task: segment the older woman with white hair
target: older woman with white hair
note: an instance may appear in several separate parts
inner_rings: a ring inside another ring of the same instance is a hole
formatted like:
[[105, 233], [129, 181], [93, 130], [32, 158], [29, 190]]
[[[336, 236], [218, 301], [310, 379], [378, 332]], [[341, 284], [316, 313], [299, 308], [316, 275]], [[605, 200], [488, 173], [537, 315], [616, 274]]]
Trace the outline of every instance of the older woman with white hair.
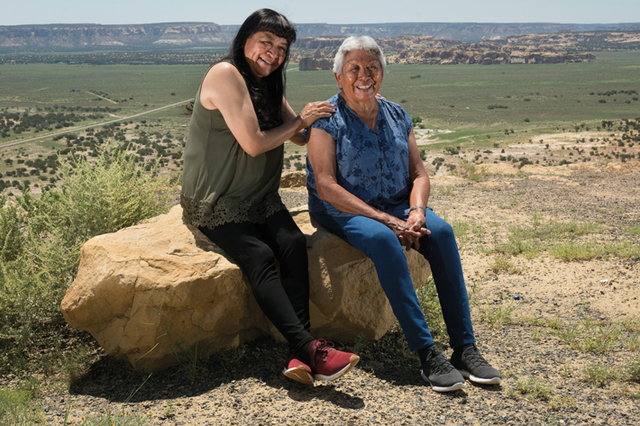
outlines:
[[[431, 183], [422, 163], [412, 127], [412, 121], [402, 107], [377, 96], [383, 81], [385, 62], [382, 50], [370, 36], [352, 36], [344, 41], [336, 56], [333, 71], [341, 92], [328, 100], [336, 109], [331, 117], [318, 119], [309, 129], [307, 169], [310, 213], [319, 223], [363, 252], [374, 262], [380, 282], [406, 337], [411, 350], [418, 351], [422, 367], [422, 377], [438, 392], [457, 390], [465, 386], [464, 376], [479, 384], [500, 384], [501, 373], [489, 364], [478, 351], [470, 317], [469, 304], [458, 249], [451, 226], [439, 217], [427, 206]], [[438, 293], [453, 352], [450, 361], [437, 349], [420, 306], [402, 247], [415, 249], [429, 261]]]

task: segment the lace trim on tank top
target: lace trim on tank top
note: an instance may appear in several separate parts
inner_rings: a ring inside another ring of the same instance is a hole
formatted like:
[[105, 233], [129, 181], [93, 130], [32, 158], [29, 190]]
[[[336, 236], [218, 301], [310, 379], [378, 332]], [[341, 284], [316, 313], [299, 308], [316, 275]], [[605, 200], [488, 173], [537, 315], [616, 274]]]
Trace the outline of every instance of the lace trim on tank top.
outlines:
[[279, 194], [277, 192], [266, 195], [262, 200], [257, 202], [245, 201], [239, 201], [229, 198], [220, 197], [214, 205], [202, 200], [196, 200], [181, 194], [181, 204], [183, 208], [183, 215], [187, 223], [197, 227], [201, 227], [212, 229], [218, 226], [233, 222], [238, 223], [244, 222], [263, 223], [273, 214], [286, 208], [282, 202]]

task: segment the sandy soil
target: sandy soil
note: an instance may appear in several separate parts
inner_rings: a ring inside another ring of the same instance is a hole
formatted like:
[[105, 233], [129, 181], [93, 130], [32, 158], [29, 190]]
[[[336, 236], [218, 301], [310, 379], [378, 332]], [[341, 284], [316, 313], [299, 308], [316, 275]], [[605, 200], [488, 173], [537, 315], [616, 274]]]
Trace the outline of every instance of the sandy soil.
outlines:
[[[515, 178], [518, 168], [502, 165], [488, 168], [489, 173], [503, 173], [471, 185], [459, 178], [446, 177], [433, 179], [433, 207], [447, 213], [450, 221], [457, 220], [481, 225], [486, 229], [488, 223], [498, 235], [513, 227], [532, 227], [534, 214], [542, 221], [599, 223], [603, 230], [594, 236], [597, 242], [614, 241], [621, 237], [620, 231], [638, 226], [640, 222], [640, 169], [637, 163], [611, 163], [607, 166], [584, 164], [559, 167], [525, 166], [521, 169], [523, 176]], [[463, 264], [467, 275], [472, 280], [476, 277], [483, 277], [482, 291], [491, 294], [519, 295], [524, 302], [521, 309], [529, 314], [574, 316], [572, 306], [587, 306], [601, 313], [603, 318], [621, 319], [635, 317], [640, 311], [640, 270], [634, 260], [612, 258], [575, 262], [564, 262], [545, 253], [530, 260], [521, 256], [511, 259], [518, 272], [514, 274], [492, 274], [488, 265], [496, 259], [481, 253], [477, 248], [491, 242], [491, 238], [474, 238], [467, 250], [463, 245]], [[438, 196], [438, 186], [454, 185], [454, 195], [445, 197]]]
[[[286, 379], [280, 372], [287, 348], [268, 339], [256, 341], [231, 352], [215, 355], [191, 369], [178, 367], [149, 376], [133, 372], [125, 363], [100, 355], [88, 371], [75, 381], [70, 392], [51, 393], [40, 399], [48, 424], [61, 425], [68, 410], [70, 424], [81, 424], [85, 415], [136, 413], [144, 417], [147, 425], [572, 425], [636, 425], [640, 423], [640, 383], [607, 380], [601, 387], [583, 380], [586, 365], [608, 365], [622, 372], [632, 359], [638, 360], [638, 320], [640, 289], [640, 260], [605, 256], [594, 260], [566, 262], [551, 256], [544, 246], [536, 257], [506, 256], [513, 267], [510, 271], [491, 271], [497, 254], [487, 252], [506, 237], [514, 227], [532, 226], [534, 214], [542, 221], [598, 223], [602, 230], [584, 240], [616, 242], [625, 239], [640, 244], [640, 163], [548, 167], [526, 166], [520, 171], [508, 165], [492, 166], [480, 182], [448, 176], [433, 177], [431, 207], [452, 223], [465, 223], [469, 229], [460, 240], [463, 268], [474, 301], [473, 316], [479, 347], [487, 359], [504, 373], [502, 386], [485, 387], [468, 384], [465, 390], [439, 395], [421, 380], [418, 361], [407, 351], [402, 334], [393, 330], [379, 341], [347, 347], [360, 353], [362, 360], [355, 370], [339, 380], [308, 387]], [[562, 341], [552, 330], [535, 325], [554, 319], [568, 325], [594, 321], [594, 335], [610, 322], [631, 324], [625, 332], [637, 345], [615, 343], [609, 351], [584, 352]], [[482, 315], [504, 308], [512, 309], [513, 322], [493, 327]], [[537, 383], [549, 393], [538, 397], [523, 392], [522, 383]], [[286, 190], [285, 199], [294, 204], [304, 198], [304, 191]], [[441, 341], [447, 356], [452, 351]]]

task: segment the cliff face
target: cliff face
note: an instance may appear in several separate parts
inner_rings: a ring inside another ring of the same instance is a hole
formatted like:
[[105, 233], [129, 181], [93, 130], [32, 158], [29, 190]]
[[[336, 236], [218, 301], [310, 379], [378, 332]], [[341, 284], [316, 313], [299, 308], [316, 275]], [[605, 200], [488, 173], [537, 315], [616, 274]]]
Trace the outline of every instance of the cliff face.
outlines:
[[[394, 38], [403, 35], [416, 35], [431, 36], [444, 39], [454, 39], [466, 43], [477, 42], [485, 40], [505, 38], [512, 35], [594, 31], [640, 30], [640, 23], [618, 24], [567, 24], [545, 23], [409, 23], [366, 24], [352, 25], [322, 24], [297, 24], [298, 38], [315, 37], [348, 36], [355, 34], [365, 34], [374, 37]], [[223, 30], [235, 34], [237, 27], [233, 26], [222, 26]]]
[[[123, 51], [177, 48], [227, 46], [238, 30], [239, 25], [218, 25], [214, 23], [162, 23], [158, 24], [125, 25], [71, 24], [0, 26], [0, 53], [25, 53], [106, 50], [119, 50]], [[640, 31], [640, 24], [569, 24], [525, 23], [503, 24], [471, 23], [385, 23], [379, 24], [345, 25], [321, 24], [297, 24], [299, 42], [295, 48], [312, 49], [332, 43], [339, 43], [336, 39], [355, 34], [364, 34], [379, 38], [395, 38], [408, 35], [421, 37], [420, 43], [428, 43], [428, 38], [437, 39], [446, 44], [455, 39], [459, 43], [469, 43], [493, 40], [505, 41], [508, 37], [526, 34], [547, 34], [613, 31]], [[603, 41], [596, 34], [585, 42], [594, 46], [603, 46]], [[616, 40], [608, 40], [604, 43], [616, 44]], [[320, 43], [311, 39], [323, 39]], [[445, 46], [430, 46], [438, 49]]]
[[[640, 31], [579, 32], [569, 32], [542, 34], [513, 35], [508, 37], [473, 43], [463, 43], [458, 40], [437, 38], [432, 36], [400, 36], [392, 38], [375, 38], [383, 49], [388, 63], [403, 64], [482, 64], [486, 65], [507, 63], [516, 64], [542, 64], [580, 62], [593, 60], [597, 58], [592, 52], [597, 52], [611, 50], [640, 49]], [[300, 63], [300, 70], [328, 69], [332, 66], [330, 62], [336, 54], [337, 49], [344, 37], [318, 37], [300, 39], [300, 48], [315, 49], [311, 57], [305, 52], [298, 52], [297, 58]]]
[[591, 53], [569, 52], [565, 50], [549, 47], [502, 46], [498, 44], [486, 43], [477, 43], [479, 44], [460, 45], [445, 49], [433, 49], [400, 50], [387, 58], [389, 63], [406, 64], [480, 64], [485, 65], [509, 63], [514, 64], [539, 64], [581, 62], [596, 59], [596, 56]]
[[158, 49], [172, 47], [227, 46], [231, 40], [227, 34], [223, 33], [217, 24], [210, 23], [172, 24], [165, 24], [125, 25], [50, 25], [0, 26], [0, 52], [31, 52], [97, 50], [103, 49], [112, 50]]

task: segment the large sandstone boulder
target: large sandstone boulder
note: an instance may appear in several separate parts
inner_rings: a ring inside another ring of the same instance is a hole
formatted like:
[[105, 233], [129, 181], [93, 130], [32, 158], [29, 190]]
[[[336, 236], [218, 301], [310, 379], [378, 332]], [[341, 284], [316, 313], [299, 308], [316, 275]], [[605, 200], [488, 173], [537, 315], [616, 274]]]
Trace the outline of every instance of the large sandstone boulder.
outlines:
[[[270, 334], [283, 339], [262, 313], [241, 270], [218, 248], [196, 229], [183, 223], [181, 206], [175, 206], [170, 212], [142, 224], [91, 239], [83, 247], [78, 274], [60, 305], [65, 318], [72, 327], [90, 332], [109, 355], [128, 359], [137, 371], [153, 371], [177, 364], [182, 356], [203, 355], [232, 348], [258, 337]], [[396, 320], [379, 284], [373, 263], [360, 252], [311, 221], [305, 209], [292, 210], [292, 216], [307, 237], [310, 275], [310, 304], [313, 336], [346, 342], [352, 341], [360, 334], [371, 340], [380, 339]], [[408, 255], [412, 278], [417, 286], [422, 285], [430, 274], [429, 264], [416, 252], [411, 250]]]

